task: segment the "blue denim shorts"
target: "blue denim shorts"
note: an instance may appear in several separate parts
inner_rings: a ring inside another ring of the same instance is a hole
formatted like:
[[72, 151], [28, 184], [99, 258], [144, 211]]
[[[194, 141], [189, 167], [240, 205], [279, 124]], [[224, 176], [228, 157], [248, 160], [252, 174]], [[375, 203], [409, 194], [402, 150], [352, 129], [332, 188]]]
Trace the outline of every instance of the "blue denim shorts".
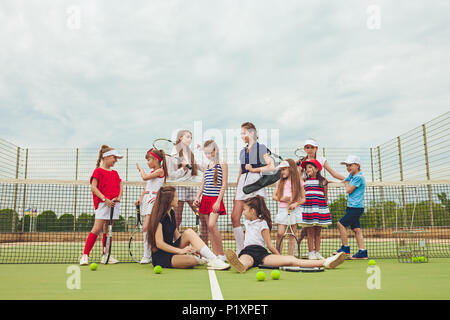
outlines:
[[341, 218], [339, 222], [345, 227], [350, 227], [352, 230], [356, 228], [360, 228], [360, 218], [361, 216], [364, 212], [364, 208], [359, 208], [347, 207], [346, 210], [346, 214]]

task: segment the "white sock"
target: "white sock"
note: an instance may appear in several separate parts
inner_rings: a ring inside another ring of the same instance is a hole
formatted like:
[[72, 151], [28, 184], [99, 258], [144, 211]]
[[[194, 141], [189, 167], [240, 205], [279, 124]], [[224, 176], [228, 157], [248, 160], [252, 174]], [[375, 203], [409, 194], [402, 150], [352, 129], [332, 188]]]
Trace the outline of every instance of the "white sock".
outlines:
[[243, 251], [244, 245], [244, 232], [242, 227], [241, 226], [239, 227], [233, 228], [234, 236], [235, 236], [236, 248], [236, 253], [239, 254], [242, 249]]
[[149, 245], [147, 239], [147, 232], [143, 232], [144, 250], [144, 254], [143, 256], [147, 258], [151, 257], [150, 256], [150, 250]]
[[226, 261], [226, 257], [223, 255], [218, 255], [218, 258], [225, 262]]
[[206, 245], [200, 250], [200, 254], [208, 260], [208, 261], [213, 260], [217, 258], [217, 257]]

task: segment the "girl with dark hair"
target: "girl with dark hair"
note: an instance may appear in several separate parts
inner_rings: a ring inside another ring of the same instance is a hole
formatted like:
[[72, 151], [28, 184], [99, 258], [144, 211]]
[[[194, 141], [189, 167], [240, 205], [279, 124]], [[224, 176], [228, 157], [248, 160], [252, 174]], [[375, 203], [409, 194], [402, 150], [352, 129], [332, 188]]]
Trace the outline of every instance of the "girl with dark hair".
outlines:
[[154, 266], [159, 265], [165, 268], [191, 268], [197, 265], [200, 259], [196, 255], [204, 257], [208, 262], [208, 269], [219, 270], [224, 270], [229, 268], [230, 266], [216, 256], [192, 229], [187, 229], [181, 234], [176, 227], [175, 213], [173, 209], [178, 205], [178, 199], [176, 189], [172, 186], [163, 186], [158, 191], [148, 224], [147, 240], [152, 252], [152, 263]]
[[[345, 253], [340, 253], [327, 259], [307, 261], [298, 259], [293, 256], [282, 256], [273, 245], [270, 234], [272, 225], [270, 212], [265, 204], [264, 197], [257, 196], [244, 201], [244, 209], [246, 233], [245, 236], [245, 248], [237, 255], [232, 249], [227, 249], [226, 256], [228, 261], [238, 272], [243, 273], [251, 267], [255, 267], [261, 264], [277, 267], [282, 266], [319, 267], [334, 268], [344, 262], [345, 258]], [[273, 253], [271, 254], [266, 250], [265, 245]]]

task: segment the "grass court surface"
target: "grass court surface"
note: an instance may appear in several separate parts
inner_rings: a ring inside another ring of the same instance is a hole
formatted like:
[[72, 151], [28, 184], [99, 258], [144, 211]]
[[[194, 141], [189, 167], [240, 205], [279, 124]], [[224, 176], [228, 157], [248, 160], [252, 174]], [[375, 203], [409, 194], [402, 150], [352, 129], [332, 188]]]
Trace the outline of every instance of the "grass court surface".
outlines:
[[[226, 271], [215, 271], [222, 295], [225, 300], [296, 300], [361, 299], [365, 300], [390, 299], [450, 299], [450, 260], [445, 258], [436, 258], [427, 263], [407, 264], [389, 259], [377, 259], [377, 265], [380, 269], [380, 289], [369, 290], [366, 283], [371, 274], [366, 273], [368, 267], [367, 260], [347, 261], [336, 269], [318, 273], [298, 273], [281, 271], [281, 280], [271, 280], [270, 271], [256, 268], [251, 269], [244, 274], [239, 274], [233, 269]], [[152, 265], [141, 265], [132, 263], [113, 265], [99, 265], [97, 271], [91, 271], [88, 266], [54, 264], [0, 265], [0, 300], [33, 299], [69, 300], [74, 299], [88, 300], [97, 299], [114, 300], [118, 299], [180, 300], [206, 300], [213, 299], [208, 271], [204, 265], [188, 270], [163, 269], [162, 274], [154, 274]], [[66, 284], [70, 275], [66, 270], [71, 266], [80, 267], [80, 289], [68, 289]], [[255, 276], [257, 271], [265, 271], [267, 280], [261, 282], [256, 280]]]

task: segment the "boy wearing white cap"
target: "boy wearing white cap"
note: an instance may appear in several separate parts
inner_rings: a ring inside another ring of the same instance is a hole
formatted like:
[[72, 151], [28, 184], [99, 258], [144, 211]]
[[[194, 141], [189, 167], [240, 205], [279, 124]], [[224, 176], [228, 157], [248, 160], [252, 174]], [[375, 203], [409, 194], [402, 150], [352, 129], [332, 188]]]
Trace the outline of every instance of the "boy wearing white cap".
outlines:
[[346, 166], [349, 176], [344, 181], [346, 192], [348, 195], [346, 213], [337, 224], [340, 234], [342, 245], [340, 249], [336, 253], [345, 252], [349, 257], [350, 253], [350, 247], [348, 244], [348, 234], [346, 228], [349, 226], [355, 234], [356, 241], [359, 248], [358, 252], [352, 256], [352, 259], [368, 259], [367, 251], [365, 247], [361, 228], [360, 227], [360, 218], [364, 211], [364, 203], [365, 179], [361, 172], [360, 165], [360, 158], [351, 154], [342, 164]]

